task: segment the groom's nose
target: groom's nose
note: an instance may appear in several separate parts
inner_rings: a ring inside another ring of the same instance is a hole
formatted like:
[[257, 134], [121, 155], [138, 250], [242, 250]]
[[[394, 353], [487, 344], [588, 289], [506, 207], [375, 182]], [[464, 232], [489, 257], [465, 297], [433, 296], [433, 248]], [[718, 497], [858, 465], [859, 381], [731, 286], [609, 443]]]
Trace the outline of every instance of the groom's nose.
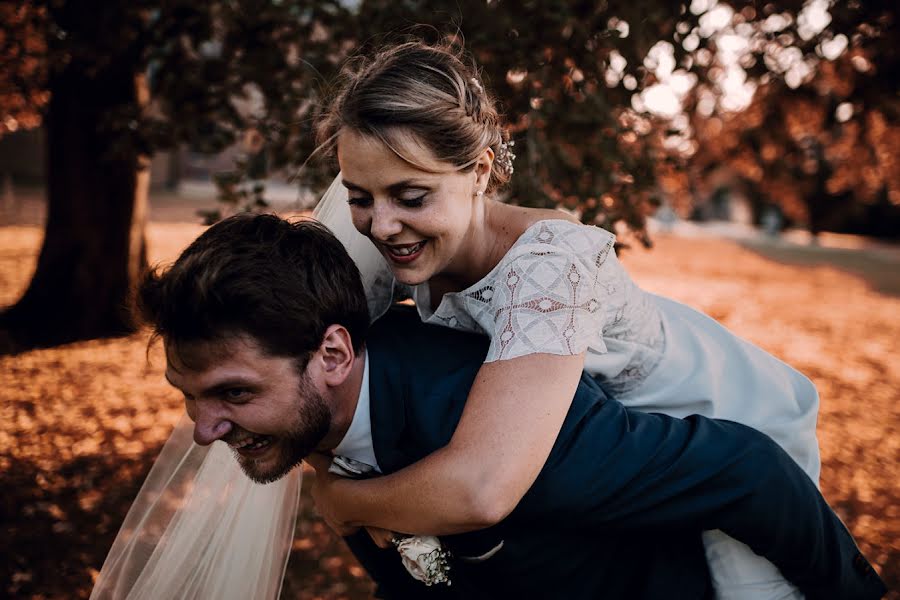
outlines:
[[195, 443], [199, 445], [205, 446], [227, 435], [232, 430], [232, 422], [216, 414], [211, 410], [205, 410], [198, 407], [194, 415], [191, 415], [195, 422], [193, 435]]

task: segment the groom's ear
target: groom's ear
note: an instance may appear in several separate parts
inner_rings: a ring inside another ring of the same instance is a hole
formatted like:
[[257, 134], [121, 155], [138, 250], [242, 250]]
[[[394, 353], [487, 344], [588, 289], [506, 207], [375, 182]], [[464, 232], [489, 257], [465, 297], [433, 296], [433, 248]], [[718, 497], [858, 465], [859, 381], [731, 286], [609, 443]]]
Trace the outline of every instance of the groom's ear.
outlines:
[[320, 362], [323, 381], [330, 386], [341, 385], [352, 370], [355, 358], [355, 354], [350, 333], [344, 326], [334, 324], [328, 327], [316, 355], [316, 359]]

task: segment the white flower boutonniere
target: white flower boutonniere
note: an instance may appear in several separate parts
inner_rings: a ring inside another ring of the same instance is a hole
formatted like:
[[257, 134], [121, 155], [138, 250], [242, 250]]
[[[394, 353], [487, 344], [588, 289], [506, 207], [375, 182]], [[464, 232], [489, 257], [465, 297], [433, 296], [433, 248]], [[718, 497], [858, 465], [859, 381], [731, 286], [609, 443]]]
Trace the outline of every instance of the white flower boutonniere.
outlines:
[[438, 583], [452, 584], [449, 577], [450, 566], [449, 561], [449, 552], [442, 547], [439, 538], [431, 536], [415, 536], [401, 537], [394, 537], [393, 543], [397, 548], [405, 567], [413, 577], [429, 586]]

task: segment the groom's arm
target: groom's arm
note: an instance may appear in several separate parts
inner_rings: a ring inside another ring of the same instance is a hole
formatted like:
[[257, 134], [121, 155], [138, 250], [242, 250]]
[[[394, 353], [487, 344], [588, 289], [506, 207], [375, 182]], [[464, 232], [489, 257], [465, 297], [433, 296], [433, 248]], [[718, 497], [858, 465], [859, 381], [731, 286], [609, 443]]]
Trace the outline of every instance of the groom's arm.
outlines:
[[[509, 519], [535, 520], [552, 527], [639, 528], [722, 529], [767, 558], [810, 597], [878, 598], [885, 588], [807, 475], [767, 436], [738, 424], [699, 418], [684, 420], [629, 411], [615, 401], [602, 401], [603, 392], [590, 377], [584, 375], [557, 442], [538, 478]], [[385, 382], [379, 385], [372, 369], [373, 420], [378, 405], [387, 413], [402, 397], [403, 448], [402, 459], [390, 466], [380, 459], [382, 468], [394, 471], [444, 446], [449, 441], [486, 348], [484, 339], [443, 328], [423, 325], [412, 316], [394, 312], [373, 327], [370, 339], [372, 365], [379, 356]]]
[[694, 416], [684, 420], [627, 410], [616, 402], [586, 402], [577, 398], [564, 429], [540, 477], [514, 514], [533, 519], [548, 518], [577, 527], [594, 527], [607, 530], [659, 528], [678, 529], [720, 529], [744, 543], [776, 565], [808, 598], [880, 598], [887, 590], [811, 480], [790, 457], [767, 436], [740, 424]]

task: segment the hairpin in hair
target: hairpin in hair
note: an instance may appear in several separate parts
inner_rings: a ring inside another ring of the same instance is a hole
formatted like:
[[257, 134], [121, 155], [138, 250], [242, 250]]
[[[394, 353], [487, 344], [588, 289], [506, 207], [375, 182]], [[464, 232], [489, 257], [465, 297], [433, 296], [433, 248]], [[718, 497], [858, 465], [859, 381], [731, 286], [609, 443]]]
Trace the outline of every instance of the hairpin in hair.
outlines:
[[516, 157], [511, 148], [516, 144], [512, 140], [508, 142], [502, 142], [498, 145], [495, 157], [495, 163], [501, 170], [509, 175], [512, 175], [514, 171], [513, 162]]
[[474, 77], [472, 77], [469, 81], [472, 86], [479, 95], [483, 95], [484, 94], [484, 90], [479, 81]]

